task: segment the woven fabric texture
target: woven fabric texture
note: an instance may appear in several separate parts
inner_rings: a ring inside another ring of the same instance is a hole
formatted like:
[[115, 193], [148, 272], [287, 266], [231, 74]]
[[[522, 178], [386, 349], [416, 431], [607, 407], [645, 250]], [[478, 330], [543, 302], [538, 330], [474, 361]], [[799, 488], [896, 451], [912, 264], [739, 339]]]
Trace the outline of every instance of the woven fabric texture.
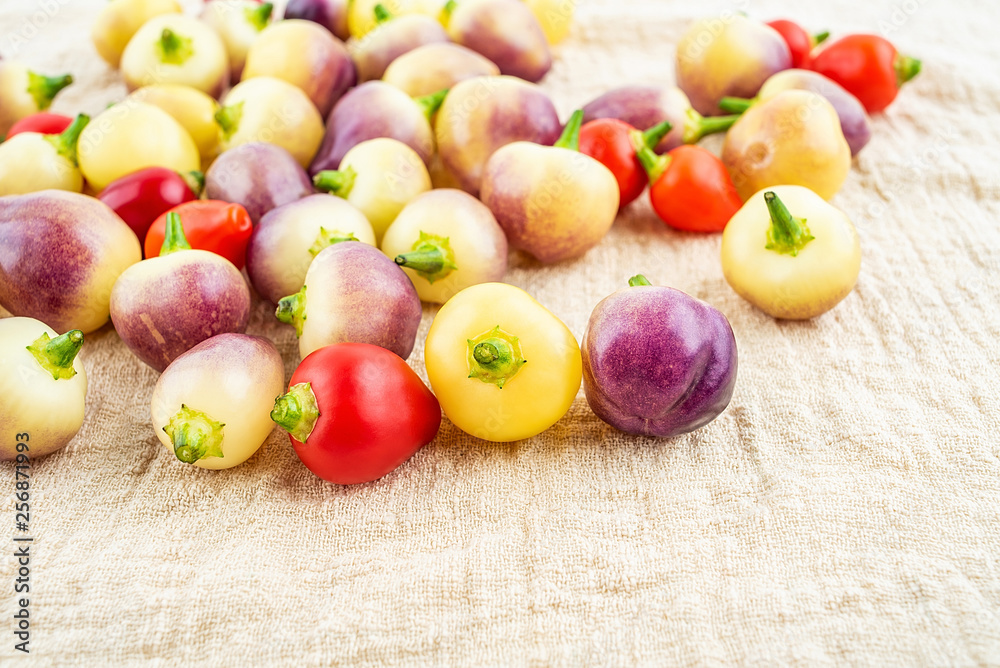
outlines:
[[[445, 421], [437, 438], [395, 472], [374, 483], [345, 488], [324, 483], [303, 467], [279, 430], [247, 464], [220, 473], [184, 466], [156, 440], [147, 403], [157, 374], [130, 354], [110, 325], [89, 336], [82, 355], [91, 379], [85, 425], [67, 449], [32, 463], [31, 657], [43, 665], [625, 665], [1000, 665], [1000, 170], [1000, 44], [994, 36], [998, 7], [970, 2], [707, 2], [580, 0], [574, 29], [544, 83], [563, 117], [599, 93], [625, 83], [672, 84], [674, 46], [691, 19], [730, 8], [764, 19], [789, 16], [817, 31], [881, 33], [924, 62], [924, 70], [873, 123], [873, 135], [833, 203], [853, 218], [862, 240], [863, 264], [856, 290], [834, 310], [809, 322], [777, 322], [738, 297], [724, 281], [719, 261], [720, 237], [674, 233], [656, 220], [645, 198], [622, 213], [606, 240], [580, 260], [545, 267], [514, 253], [507, 281], [527, 290], [582, 338], [592, 308], [637, 272], [705, 300], [729, 316], [739, 346], [739, 375], [733, 402], [719, 418], [698, 432], [668, 440], [629, 437], [604, 424], [589, 410], [582, 390], [566, 418], [536, 438], [503, 446], [475, 440]], [[78, 82], [58, 96], [54, 111], [97, 113], [126, 94], [119, 75], [101, 62], [89, 42], [89, 25], [104, 0], [0, 0], [0, 54], [48, 72], [72, 71]], [[14, 664], [14, 472], [9, 462], [0, 467], [0, 524], [6, 548], [0, 570], [0, 664]], [[248, 332], [272, 337], [283, 356], [287, 380], [299, 360], [294, 333], [257, 301]], [[427, 306], [410, 365], [425, 378], [422, 341], [436, 310]], [[721, 139], [702, 142], [717, 152]]]

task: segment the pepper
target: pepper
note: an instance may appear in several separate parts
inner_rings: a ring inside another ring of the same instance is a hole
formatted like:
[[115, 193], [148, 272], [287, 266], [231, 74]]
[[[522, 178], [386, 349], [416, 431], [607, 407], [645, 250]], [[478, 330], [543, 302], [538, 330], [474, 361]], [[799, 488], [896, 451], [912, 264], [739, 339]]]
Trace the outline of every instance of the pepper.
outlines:
[[[585, 123], [580, 130], [580, 152], [595, 158], [610, 170], [618, 183], [620, 194], [619, 211], [640, 196], [648, 183], [648, 178], [632, 144], [632, 134], [637, 129], [623, 121], [611, 118], [602, 118]], [[672, 128], [670, 121], [664, 121], [641, 133], [643, 144], [652, 150]]]
[[772, 317], [788, 319], [808, 319], [828, 311], [852, 291], [860, 271], [861, 253], [857, 232], [848, 217], [805, 186], [783, 185], [760, 191], [749, 198], [744, 206], [732, 219], [723, 234], [721, 248], [722, 269], [726, 280], [736, 292]]
[[895, 47], [887, 40], [877, 35], [855, 34], [845, 37], [827, 46], [813, 58], [810, 68], [835, 81], [860, 100], [870, 114], [882, 111], [893, 102], [901, 86], [917, 75], [921, 69], [921, 61], [898, 53]]
[[184, 222], [184, 233], [191, 248], [213, 252], [229, 260], [238, 269], [242, 269], [245, 263], [246, 248], [253, 228], [249, 214], [242, 205], [215, 200], [196, 200], [181, 204], [157, 217], [146, 234], [144, 247], [146, 258], [158, 257], [164, 241], [167, 216], [171, 213], [176, 213], [182, 217]]
[[60, 134], [68, 128], [74, 119], [64, 115], [47, 112], [38, 112], [22, 119], [13, 124], [7, 134], [6, 140], [24, 132], [32, 132], [42, 134]]
[[698, 146], [684, 145], [674, 148], [662, 157], [655, 154], [646, 143], [641, 132], [635, 131], [632, 135], [633, 144], [638, 158], [647, 172], [650, 183], [650, 199], [654, 210], [663, 222], [678, 230], [698, 232], [717, 232], [723, 230], [731, 217], [742, 206], [742, 202], [724, 164], [711, 152]]
[[204, 181], [203, 175], [198, 171], [189, 172], [186, 177], [172, 170], [162, 167], [148, 167], [119, 178], [101, 192], [99, 199], [110, 207], [125, 221], [140, 240], [144, 240], [150, 227], [158, 217], [182, 203], [197, 199]]
[[829, 32], [822, 32], [812, 36], [799, 24], [789, 20], [780, 19], [767, 22], [766, 24], [778, 32], [788, 45], [792, 59], [791, 68], [801, 68], [808, 67], [812, 50], [829, 37]]

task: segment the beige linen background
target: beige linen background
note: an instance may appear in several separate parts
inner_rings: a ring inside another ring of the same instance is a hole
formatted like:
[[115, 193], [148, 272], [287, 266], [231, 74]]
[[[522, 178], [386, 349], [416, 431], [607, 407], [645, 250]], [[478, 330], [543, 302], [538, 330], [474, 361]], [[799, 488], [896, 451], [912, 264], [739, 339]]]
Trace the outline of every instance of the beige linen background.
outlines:
[[[595, 418], [581, 393], [569, 414], [546, 434], [507, 446], [477, 441], [444, 421], [438, 437], [396, 472], [374, 483], [347, 488], [323, 483], [303, 467], [278, 431], [246, 465], [219, 473], [183, 466], [156, 441], [147, 401], [157, 376], [129, 353], [110, 326], [88, 337], [83, 356], [91, 378], [86, 424], [68, 449], [32, 464], [31, 656], [44, 665], [320, 665], [1000, 665], [1000, 343], [1000, 169], [1000, 47], [994, 38], [1000, 10], [990, 4], [936, 0], [702, 3], [659, 0], [580, 0], [577, 23], [544, 84], [564, 115], [604, 90], [627, 83], [672, 84], [674, 45], [691, 19], [725, 9], [741, 9], [756, 17], [797, 16], [812, 30], [883, 32], [926, 65], [887, 113], [873, 119], [874, 135], [834, 202], [854, 218], [865, 254], [858, 289], [833, 311], [811, 322], [776, 322], [737, 297], [721, 277], [718, 236], [690, 236], [663, 228], [644, 201], [624, 212], [604, 242], [580, 260], [546, 268], [515, 254], [508, 280], [535, 295], [582, 337], [592, 307], [638, 272], [706, 300], [729, 316], [739, 344], [739, 381], [731, 404], [722, 416], [699, 432], [663, 441], [622, 435]], [[79, 82], [59, 96], [55, 111], [97, 113], [125, 89], [89, 46], [89, 25], [102, 0], [0, 0], [0, 53], [49, 72], [71, 71]], [[15, 560], [0, 557], [0, 663], [12, 663]], [[249, 331], [275, 339], [290, 375], [298, 360], [293, 333], [257, 303]], [[13, 468], [0, 466], [1, 532], [13, 552]], [[423, 375], [422, 340], [435, 310], [428, 307], [411, 365]]]

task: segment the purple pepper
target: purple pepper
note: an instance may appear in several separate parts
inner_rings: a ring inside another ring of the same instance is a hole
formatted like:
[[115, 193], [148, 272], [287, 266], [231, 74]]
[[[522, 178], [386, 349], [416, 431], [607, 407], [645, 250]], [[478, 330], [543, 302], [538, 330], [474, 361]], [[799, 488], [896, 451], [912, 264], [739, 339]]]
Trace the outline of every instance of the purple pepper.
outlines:
[[76, 328], [88, 333], [102, 327], [109, 318], [109, 297], [112, 286], [124, 269], [142, 260], [140, 244], [134, 233], [114, 211], [101, 201], [81, 194], [55, 190], [46, 190], [28, 194], [0, 198], [0, 304], [13, 315], [34, 317], [61, 333]]
[[333, 343], [350, 342], [366, 343], [383, 347], [406, 359], [413, 350], [422, 314], [421, 302], [411, 280], [395, 262], [373, 246], [356, 241], [344, 241], [324, 248], [310, 264], [302, 291], [279, 300], [275, 316], [281, 321], [295, 326], [299, 341], [300, 356], [304, 358], [317, 349]]
[[309, 176], [288, 151], [276, 145], [262, 142], [238, 145], [219, 156], [205, 174], [205, 198], [240, 204], [247, 210], [254, 224], [267, 212], [279, 206], [297, 200], [315, 192]]
[[432, 158], [435, 148], [433, 131], [429, 119], [441, 104], [447, 91], [417, 99], [412, 98], [394, 86], [376, 80], [363, 83], [346, 94], [333, 109], [328, 119], [323, 142], [309, 169], [309, 173], [314, 176], [322, 171], [339, 169], [340, 162], [350, 149], [366, 140], [385, 137], [395, 139], [411, 147], [427, 165]]
[[631, 287], [617, 292], [601, 301], [592, 313], [582, 344], [584, 390], [591, 409], [605, 422], [627, 433], [667, 438], [698, 429], [717, 417], [729, 404], [735, 386], [737, 371], [737, 350], [734, 334], [726, 317], [713, 307], [678, 290], [667, 287], [651, 286], [643, 276], [636, 276], [628, 282]]
[[641, 85], [630, 85], [611, 90], [596, 98], [583, 107], [585, 123], [598, 119], [607, 118], [617, 119], [644, 131], [667, 120], [673, 128], [655, 147], [656, 152], [661, 154], [683, 144], [694, 144], [705, 135], [725, 131], [734, 123], [739, 115], [704, 117], [693, 109], [687, 96], [678, 88]]
[[347, 19], [349, 0], [289, 0], [283, 15], [283, 19], [299, 19], [312, 21], [328, 29], [331, 33], [342, 41], [346, 41], [350, 36]]
[[161, 373], [173, 360], [199, 343], [220, 333], [244, 333], [249, 320], [250, 298], [249, 289], [239, 270], [228, 260], [212, 252], [192, 249], [183, 234], [181, 217], [172, 211], [167, 216], [164, 245], [160, 255], [135, 264], [121, 274], [111, 291], [110, 304], [111, 319], [121, 339], [137, 357]]
[[455, 42], [483, 55], [498, 66], [502, 74], [515, 76], [533, 83], [540, 81], [552, 67], [552, 57], [550, 47], [542, 29], [534, 15], [525, 3], [518, 0], [464, 0], [456, 4], [449, 2], [446, 6], [448, 36]]

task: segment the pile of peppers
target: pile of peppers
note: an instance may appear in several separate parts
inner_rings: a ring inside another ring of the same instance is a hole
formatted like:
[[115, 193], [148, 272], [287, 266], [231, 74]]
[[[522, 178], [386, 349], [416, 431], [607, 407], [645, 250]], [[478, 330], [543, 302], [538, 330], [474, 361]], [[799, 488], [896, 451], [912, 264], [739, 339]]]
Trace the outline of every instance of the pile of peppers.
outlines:
[[[511, 251], [540, 264], [577, 264], [606, 238], [623, 208], [662, 220], [664, 235], [719, 235], [722, 273], [735, 292], [768, 318], [810, 320], [849, 296], [860, 274], [861, 244], [848, 216], [830, 203], [882, 115], [922, 65], [879, 36], [811, 34], [792, 20], [758, 21], [743, 15], [694, 22], [676, 46], [676, 86], [634, 85], [609, 90], [561, 121], [549, 96], [537, 84], [552, 68], [554, 44], [568, 37], [572, 14], [545, 1], [394, 2], [292, 0], [279, 19], [272, 4], [248, 0], [208, 0], [199, 16], [184, 14], [176, 0], [116, 0], [95, 15], [91, 36], [97, 54], [120, 72], [130, 94], [95, 116], [55, 114], [48, 109], [73, 77], [35, 72], [17, 61], [0, 60], [0, 303], [13, 316], [0, 320], [0, 359], [23, 371], [3, 373], [0, 459], [13, 459], [14, 434], [31, 430], [34, 455], [56, 452], [72, 440], [84, 418], [86, 337], [110, 320], [124, 344], [158, 376], [150, 402], [151, 427], [174, 459], [211, 470], [246, 462], [279, 426], [306, 469], [333, 484], [358, 484], [389, 475], [436, 437], [443, 417], [476, 439], [501, 443], [533, 438], [564, 418], [582, 389], [594, 415], [621, 432], [668, 439], [704, 427], [727, 409], [736, 388], [738, 353], [731, 322], [718, 308], [635, 273], [596, 304], [580, 340], [555, 312], [504, 280]], [[247, 333], [252, 305], [263, 300], [298, 339], [301, 361], [289, 380], [275, 342]], [[428, 384], [405, 360], [422, 344]], [[720, 156], [698, 144], [705, 135], [726, 133]], [[416, 340], [424, 317], [434, 318], [423, 342]]]

